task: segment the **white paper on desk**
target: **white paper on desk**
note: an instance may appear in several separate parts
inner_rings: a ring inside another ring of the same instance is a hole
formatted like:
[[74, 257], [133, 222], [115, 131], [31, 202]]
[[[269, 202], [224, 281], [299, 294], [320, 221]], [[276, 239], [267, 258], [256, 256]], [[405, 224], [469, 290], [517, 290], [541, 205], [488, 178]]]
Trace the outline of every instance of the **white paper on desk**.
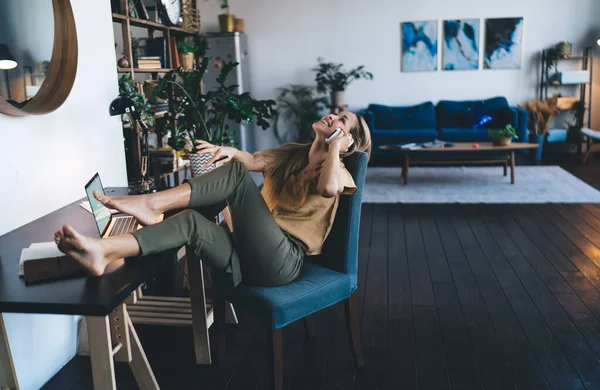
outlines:
[[52, 242], [44, 242], [42, 243], [35, 243], [31, 244], [29, 248], [22, 249], [19, 266], [19, 275], [22, 276], [24, 275], [24, 261], [44, 258], [59, 257], [64, 255], [57, 247], [56, 243]]
[[[79, 205], [86, 210], [91, 213], [92, 213], [91, 207], [89, 201], [82, 201]], [[112, 214], [116, 214], [120, 212], [118, 210], [110, 209], [109, 209], [111, 213]]]

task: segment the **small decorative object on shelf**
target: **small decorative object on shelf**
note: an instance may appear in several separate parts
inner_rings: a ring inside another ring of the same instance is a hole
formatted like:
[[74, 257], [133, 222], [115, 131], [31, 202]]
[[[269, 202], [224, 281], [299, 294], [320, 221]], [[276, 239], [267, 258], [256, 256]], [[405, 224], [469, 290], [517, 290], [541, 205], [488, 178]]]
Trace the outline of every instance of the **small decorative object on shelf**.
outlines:
[[228, 32], [234, 32], [235, 22], [235, 15], [229, 13], [229, 0], [221, 0], [221, 9], [227, 10], [226, 13], [218, 15], [220, 30], [221, 33]]
[[508, 124], [504, 129], [491, 129], [488, 131], [488, 135], [491, 139], [494, 146], [505, 146], [511, 144], [513, 138], [518, 139], [518, 137], [514, 128], [512, 125]]
[[235, 18], [235, 32], [243, 33], [244, 31], [244, 19], [242, 18]]
[[316, 72], [315, 80], [317, 84], [317, 91], [323, 93], [330, 92], [331, 100], [331, 106], [344, 106], [344, 92], [346, 88], [352, 81], [360, 79], [373, 80], [372, 73], [365, 71], [362, 65], [349, 71], [343, 70], [343, 64], [328, 63], [324, 62], [322, 58], [318, 58], [319, 65], [311, 70]]
[[197, 31], [199, 29], [200, 23], [199, 15], [195, 5], [195, 1], [191, 0], [182, 0], [182, 8], [181, 12], [182, 22], [182, 27], [185, 29], [193, 30]]
[[[204, 93], [201, 86], [203, 78], [212, 58], [204, 57], [196, 70], [191, 71], [185, 71], [181, 69], [171, 71], [162, 78], [153, 92], [154, 96], [164, 99], [171, 98], [169, 102], [170, 109], [164, 116], [156, 119], [156, 131], [159, 137], [171, 133], [167, 143], [175, 150], [187, 150], [190, 154], [190, 161], [193, 167], [202, 167], [208, 161], [200, 162], [207, 157], [193, 153], [196, 140], [204, 140], [217, 145], [236, 145], [236, 135], [231, 132], [225, 120], [231, 120], [239, 123], [243, 121], [256, 121], [257, 125], [265, 130], [271, 125], [266, 119], [272, 119], [276, 113], [273, 107], [276, 103], [272, 100], [254, 100], [249, 93], [237, 94], [234, 86], [226, 85], [227, 79], [239, 63], [233, 62], [226, 62], [223, 66], [217, 79], [218, 85], [215, 89]], [[192, 174], [204, 172], [197, 170], [193, 170]]]
[[130, 65], [129, 61], [127, 57], [121, 57], [118, 61], [117, 63], [118, 67], [123, 68], [128, 68]]
[[182, 7], [181, 0], [160, 0], [159, 3], [161, 7], [161, 12], [163, 16], [163, 20], [165, 20], [169, 25], [175, 26], [181, 23], [181, 9]]
[[561, 41], [563, 42], [559, 42], [556, 46], [557, 55], [563, 58], [567, 58], [571, 56], [572, 49], [572, 45], [570, 42], [566, 41]]

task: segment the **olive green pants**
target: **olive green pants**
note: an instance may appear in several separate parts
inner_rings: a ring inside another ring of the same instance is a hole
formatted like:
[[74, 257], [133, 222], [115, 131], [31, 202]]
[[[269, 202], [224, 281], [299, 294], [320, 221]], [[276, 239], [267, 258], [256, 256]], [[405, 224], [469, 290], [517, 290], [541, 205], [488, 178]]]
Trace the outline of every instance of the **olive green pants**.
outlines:
[[[247, 283], [265, 286], [274, 286], [286, 284], [294, 280], [300, 273], [305, 253], [299, 243], [280, 229], [269, 210], [254, 181], [243, 164], [238, 162], [232, 162], [203, 175], [194, 178], [188, 181], [191, 188], [190, 208], [157, 224], [145, 227], [133, 233], [140, 246], [140, 254], [143, 256], [186, 245], [192, 248], [197, 256], [215, 269], [232, 273], [233, 281], [236, 286], [243, 278]], [[224, 200], [227, 201], [232, 216], [233, 232], [215, 224], [193, 209], [215, 204]]]

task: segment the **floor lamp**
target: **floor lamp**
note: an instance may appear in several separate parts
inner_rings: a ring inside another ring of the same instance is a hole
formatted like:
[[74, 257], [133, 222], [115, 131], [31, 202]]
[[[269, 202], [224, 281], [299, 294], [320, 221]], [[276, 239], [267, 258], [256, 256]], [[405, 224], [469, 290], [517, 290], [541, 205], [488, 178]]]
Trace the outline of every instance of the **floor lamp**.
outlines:
[[[136, 109], [133, 100], [127, 97], [119, 96], [110, 103], [109, 112], [111, 116], [121, 115], [125, 114], [130, 117], [132, 125], [132, 130], [136, 138], [136, 145], [133, 157], [139, 165], [139, 172], [136, 172], [136, 180], [129, 185], [129, 194], [141, 194], [155, 191], [154, 184], [149, 179], [149, 172], [148, 168], [149, 160], [149, 151], [148, 138], [149, 128], [141, 119], [139, 113]], [[137, 125], [142, 129], [142, 146], [139, 145], [139, 136], [137, 133]]]
[[8, 99], [11, 99], [10, 87], [9, 82], [8, 74], [8, 70], [16, 68], [18, 64], [15, 59], [10, 52], [8, 46], [5, 44], [0, 44], [0, 69], [5, 71], [5, 77]]

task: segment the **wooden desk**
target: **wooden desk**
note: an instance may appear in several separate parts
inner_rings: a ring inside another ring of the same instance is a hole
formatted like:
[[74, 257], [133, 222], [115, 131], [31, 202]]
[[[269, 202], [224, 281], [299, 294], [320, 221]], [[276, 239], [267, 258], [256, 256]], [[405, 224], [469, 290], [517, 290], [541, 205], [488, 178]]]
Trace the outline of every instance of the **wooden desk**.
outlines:
[[[159, 389], [157, 383], [127, 312], [127, 304], [134, 291], [146, 280], [152, 277], [164, 264], [175, 256], [175, 250], [130, 261], [122, 268], [110, 274], [97, 278], [82, 277], [29, 286], [19, 276], [19, 261], [21, 250], [32, 243], [52, 241], [54, 231], [67, 222], [84, 235], [97, 237], [98, 233], [92, 215], [78, 205], [78, 201], [0, 237], [0, 312], [82, 315], [87, 319], [94, 385], [95, 389], [116, 389], [113, 359], [128, 362], [139, 386], [144, 389]], [[0, 313], [0, 388], [18, 388], [3, 321]], [[127, 193], [125, 189], [108, 189], [107, 194], [118, 195]]]

